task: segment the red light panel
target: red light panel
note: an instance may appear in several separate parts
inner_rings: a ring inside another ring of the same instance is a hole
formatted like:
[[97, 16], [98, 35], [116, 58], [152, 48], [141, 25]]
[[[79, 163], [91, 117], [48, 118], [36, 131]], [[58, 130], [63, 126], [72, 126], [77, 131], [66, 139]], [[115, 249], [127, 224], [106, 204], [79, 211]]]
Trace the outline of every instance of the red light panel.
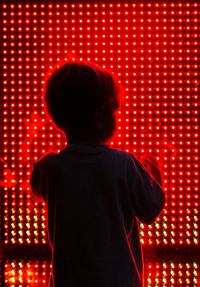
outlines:
[[[199, 264], [195, 262], [186, 262], [188, 263], [173, 262], [173, 261], [169, 263], [167, 262], [158, 263], [158, 262], [153, 263], [149, 263], [146, 265], [144, 286], [151, 287], [159, 286], [166, 287], [173, 287], [198, 286], [199, 278]], [[43, 286], [47, 286], [49, 279], [49, 274], [51, 271], [51, 267], [48, 262], [44, 261], [30, 261], [24, 262], [13, 260], [11, 261], [6, 261], [5, 266], [5, 280], [6, 286]]]
[[28, 286], [32, 287], [39, 286], [47, 286], [49, 279], [49, 274], [51, 271], [51, 267], [53, 266], [49, 266], [49, 262], [43, 261], [44, 262], [38, 261], [26, 261], [26, 262], [14, 260], [10, 261], [7, 260], [5, 263], [5, 267], [4, 271], [5, 281], [6, 286]]
[[[148, 152], [153, 153], [161, 163], [167, 202], [163, 211], [155, 223], [150, 226], [140, 225], [141, 242], [148, 254], [148, 248], [199, 248], [199, 42], [199, 1], [162, 1], [138, 1], [134, 3], [124, 2], [50, 3], [46, 2], [36, 3], [29, 2], [11, 3], [5, 1], [1, 4], [2, 22], [2, 53], [1, 122], [1, 137], [0, 163], [3, 171], [0, 180], [2, 199], [1, 203], [3, 218], [1, 222], [2, 245], [5, 250], [10, 247], [48, 245], [46, 213], [45, 203], [31, 201], [28, 182], [32, 163], [48, 151], [62, 149], [66, 142], [63, 134], [50, 123], [45, 115], [42, 97], [45, 74], [59, 63], [70, 58], [92, 61], [113, 71], [119, 78], [125, 90], [123, 106], [118, 113], [116, 134], [110, 142], [113, 147], [120, 148], [135, 153], [139, 157]], [[198, 286], [196, 282], [197, 272], [198, 263], [189, 261], [186, 263], [162, 263], [147, 266], [157, 271], [156, 276], [151, 273], [147, 274], [147, 286]], [[24, 269], [25, 263], [16, 268], [9, 260], [5, 268], [5, 278], [10, 278], [6, 270]], [[173, 272], [175, 267], [189, 273], [185, 278], [177, 279]]]

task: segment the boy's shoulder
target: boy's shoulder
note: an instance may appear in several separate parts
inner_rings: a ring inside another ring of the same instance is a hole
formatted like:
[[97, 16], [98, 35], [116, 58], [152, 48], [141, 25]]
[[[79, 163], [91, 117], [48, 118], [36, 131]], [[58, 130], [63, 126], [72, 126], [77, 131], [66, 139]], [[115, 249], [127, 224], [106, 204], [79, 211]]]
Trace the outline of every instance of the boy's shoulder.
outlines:
[[109, 150], [114, 154], [124, 156], [128, 156], [126, 155], [130, 152], [123, 150], [113, 147], [110, 147], [109, 145]]
[[57, 157], [57, 153], [54, 151], [50, 151], [46, 153], [41, 156], [35, 163], [35, 164], [39, 165], [43, 165], [48, 164], [52, 161], [54, 161]]
[[125, 162], [126, 165], [128, 169], [131, 168], [131, 169], [133, 168], [135, 169], [138, 165], [140, 166], [142, 165], [141, 161], [139, 157], [133, 153], [129, 151], [122, 150], [114, 148], [110, 148], [112, 153], [119, 159], [121, 160], [119, 161]]
[[113, 155], [115, 156], [115, 155], [125, 160], [129, 161], [130, 159], [134, 159], [135, 157], [131, 152], [124, 150], [123, 150], [116, 148], [109, 147], [110, 150]]

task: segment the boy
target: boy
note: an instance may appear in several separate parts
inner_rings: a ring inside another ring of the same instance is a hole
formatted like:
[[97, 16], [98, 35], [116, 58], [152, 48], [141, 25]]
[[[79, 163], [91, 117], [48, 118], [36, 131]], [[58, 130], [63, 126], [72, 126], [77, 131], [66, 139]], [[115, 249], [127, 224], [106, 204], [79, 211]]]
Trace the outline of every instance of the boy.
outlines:
[[[46, 85], [45, 100], [48, 114], [55, 124], [59, 128], [65, 133], [68, 145], [57, 154], [49, 153], [34, 164], [30, 181], [33, 194], [47, 203], [48, 211], [48, 230], [49, 238], [52, 249], [52, 275], [49, 283], [51, 287], [139, 287], [143, 286], [143, 271], [142, 252], [139, 239], [138, 219], [143, 223], [149, 224], [153, 223], [165, 205], [165, 196], [162, 186], [162, 180], [160, 170], [151, 157], [144, 159], [145, 168], [135, 156], [127, 152], [109, 147], [106, 143], [112, 136], [116, 128], [115, 112], [119, 107], [119, 96], [117, 82], [111, 74], [96, 65], [80, 62], [69, 62], [53, 72]], [[146, 171], [145, 166], [151, 172], [152, 176]]]

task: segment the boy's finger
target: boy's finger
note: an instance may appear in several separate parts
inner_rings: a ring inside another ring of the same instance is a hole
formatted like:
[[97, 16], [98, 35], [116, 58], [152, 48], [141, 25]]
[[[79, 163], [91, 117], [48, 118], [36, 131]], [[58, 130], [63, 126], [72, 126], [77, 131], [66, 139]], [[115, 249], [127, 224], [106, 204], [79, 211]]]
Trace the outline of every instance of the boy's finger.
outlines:
[[142, 162], [142, 163], [153, 166], [154, 167], [159, 168], [160, 166], [159, 162], [150, 158], [145, 158], [141, 160]]
[[158, 161], [156, 160], [154, 156], [150, 155], [145, 155], [144, 158], [143, 156], [141, 160], [148, 163], [158, 166], [160, 165]]

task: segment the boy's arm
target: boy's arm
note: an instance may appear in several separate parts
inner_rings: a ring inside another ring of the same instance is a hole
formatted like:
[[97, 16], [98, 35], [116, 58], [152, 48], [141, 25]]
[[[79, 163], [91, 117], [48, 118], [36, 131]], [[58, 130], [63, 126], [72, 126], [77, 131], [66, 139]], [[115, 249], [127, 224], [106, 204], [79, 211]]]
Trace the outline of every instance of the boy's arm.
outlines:
[[33, 166], [30, 178], [31, 192], [31, 194], [34, 199], [38, 201], [42, 201], [45, 200], [45, 181], [44, 170], [41, 165], [40, 162], [35, 162], [33, 165]]
[[134, 156], [130, 154], [128, 165], [128, 188], [130, 193], [131, 201], [137, 217], [142, 223], [151, 224], [155, 221], [157, 217], [164, 207], [166, 199], [165, 194], [162, 187], [154, 177], [150, 175], [140, 161]]
[[147, 172], [151, 174], [161, 186], [162, 188], [163, 184], [161, 170], [160, 164], [159, 163], [151, 154], [147, 154], [147, 155], [142, 156], [139, 160], [145, 168]]

